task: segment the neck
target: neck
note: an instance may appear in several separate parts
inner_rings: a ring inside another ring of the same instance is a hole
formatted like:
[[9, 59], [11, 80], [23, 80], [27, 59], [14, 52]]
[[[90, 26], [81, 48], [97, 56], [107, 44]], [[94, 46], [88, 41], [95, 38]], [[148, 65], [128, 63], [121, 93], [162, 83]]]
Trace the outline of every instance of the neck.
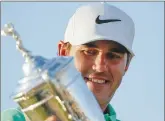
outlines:
[[109, 105], [102, 105], [100, 106], [101, 108], [103, 113], [104, 111], [104, 113], [108, 111], [108, 110], [107, 106]]
[[109, 113], [109, 110], [108, 105], [103, 112], [105, 114]]

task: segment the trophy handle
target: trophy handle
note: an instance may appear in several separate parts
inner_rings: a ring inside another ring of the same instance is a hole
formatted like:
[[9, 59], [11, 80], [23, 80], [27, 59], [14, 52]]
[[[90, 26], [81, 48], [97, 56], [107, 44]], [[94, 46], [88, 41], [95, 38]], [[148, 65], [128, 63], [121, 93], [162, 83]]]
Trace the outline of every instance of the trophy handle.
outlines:
[[1, 31], [1, 36], [12, 36], [16, 41], [16, 49], [20, 51], [22, 55], [25, 59], [26, 61], [26, 59], [30, 59], [30, 55], [31, 57], [30, 52], [30, 51], [23, 47], [22, 41], [19, 34], [18, 33], [14, 28], [14, 25], [11, 23], [7, 23], [9, 24], [5, 24], [3, 29]]
[[41, 67], [43, 66], [46, 61], [46, 59], [40, 56], [35, 56], [31, 55], [31, 52], [25, 48], [23, 46], [22, 41], [19, 34], [18, 33], [15, 29], [13, 24], [11, 23], [7, 23], [9, 24], [5, 24], [3, 29], [1, 31], [1, 36], [12, 36], [16, 41], [16, 49], [20, 51], [25, 61], [25, 64], [24, 62], [22, 69], [23, 67], [23, 71], [25, 76], [29, 76], [31, 74], [36, 74], [35, 72], [39, 73], [37, 72], [39, 72]]

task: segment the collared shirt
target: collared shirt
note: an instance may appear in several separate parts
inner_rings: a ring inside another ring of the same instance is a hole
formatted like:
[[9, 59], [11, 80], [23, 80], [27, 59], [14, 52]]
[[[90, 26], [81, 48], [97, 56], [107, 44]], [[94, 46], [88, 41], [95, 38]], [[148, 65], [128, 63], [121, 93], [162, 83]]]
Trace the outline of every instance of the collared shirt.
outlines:
[[104, 113], [104, 117], [106, 121], [121, 121], [117, 119], [116, 118], [116, 113], [112, 106], [109, 104], [108, 104], [106, 113]]
[[[1, 121], [9, 121], [7, 120], [12, 121], [25, 121], [25, 117], [23, 113], [22, 113], [20, 109], [16, 108], [11, 108], [13, 109], [9, 109], [1, 112]], [[108, 112], [104, 113], [104, 117], [106, 121], [121, 121], [117, 119], [116, 118], [116, 113], [111, 105], [109, 104], [107, 107], [107, 111]]]

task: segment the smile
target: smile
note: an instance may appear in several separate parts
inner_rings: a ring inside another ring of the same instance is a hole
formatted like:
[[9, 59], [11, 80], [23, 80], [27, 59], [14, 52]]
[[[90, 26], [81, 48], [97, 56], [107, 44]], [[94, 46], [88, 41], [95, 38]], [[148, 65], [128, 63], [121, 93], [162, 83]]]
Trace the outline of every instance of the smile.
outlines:
[[104, 84], [108, 82], [107, 80], [99, 79], [90, 78], [84, 77], [85, 80], [89, 81], [100, 84]]

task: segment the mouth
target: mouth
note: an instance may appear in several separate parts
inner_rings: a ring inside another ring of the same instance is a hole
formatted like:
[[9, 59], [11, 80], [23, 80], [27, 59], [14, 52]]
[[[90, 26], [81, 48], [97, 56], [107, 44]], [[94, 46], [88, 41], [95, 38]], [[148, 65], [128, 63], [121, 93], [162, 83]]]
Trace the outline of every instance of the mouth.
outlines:
[[92, 78], [84, 77], [85, 80], [88, 81], [100, 84], [105, 84], [109, 83], [109, 80], [101, 79]]

